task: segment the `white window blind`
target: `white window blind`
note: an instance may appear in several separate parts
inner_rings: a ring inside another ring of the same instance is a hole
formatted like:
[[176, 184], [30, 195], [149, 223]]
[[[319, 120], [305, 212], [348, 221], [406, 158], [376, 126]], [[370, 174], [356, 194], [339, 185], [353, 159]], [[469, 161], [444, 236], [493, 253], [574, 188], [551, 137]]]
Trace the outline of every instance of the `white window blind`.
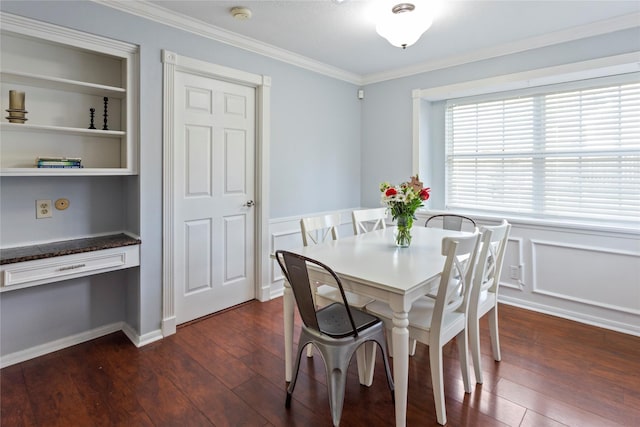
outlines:
[[542, 218], [587, 220], [594, 219], [618, 222], [637, 221], [640, 214], [640, 83], [636, 81], [601, 85], [593, 83], [588, 87], [549, 91], [517, 96], [507, 94], [501, 99], [476, 100], [448, 104], [446, 115], [446, 180], [447, 208], [511, 214]]

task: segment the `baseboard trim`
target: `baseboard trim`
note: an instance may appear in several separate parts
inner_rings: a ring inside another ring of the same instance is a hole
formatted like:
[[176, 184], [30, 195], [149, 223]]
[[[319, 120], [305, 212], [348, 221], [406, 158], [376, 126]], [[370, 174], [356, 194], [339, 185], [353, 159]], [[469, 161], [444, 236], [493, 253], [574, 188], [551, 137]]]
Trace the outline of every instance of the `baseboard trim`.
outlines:
[[640, 337], [640, 327], [625, 323], [615, 321], [572, 311], [560, 308], [535, 303], [515, 298], [500, 296], [498, 302], [541, 313], [574, 321], [581, 323], [606, 329], [626, 334]]
[[136, 347], [140, 347], [162, 339], [163, 337], [162, 331], [159, 329], [150, 332], [143, 335], [139, 335], [131, 326], [125, 323], [122, 328], [123, 333], [125, 334]]
[[123, 329], [123, 322], [117, 322], [112, 324], [106, 325], [74, 335], [53, 341], [23, 350], [9, 354], [0, 357], [0, 368], [2, 368], [41, 356], [97, 338], [119, 331]]
[[140, 336], [131, 326], [124, 322], [116, 322], [74, 335], [56, 340], [23, 350], [0, 356], [0, 369], [38, 357], [98, 338], [115, 332], [122, 331], [137, 348], [159, 340], [163, 338], [161, 331], [157, 330]]

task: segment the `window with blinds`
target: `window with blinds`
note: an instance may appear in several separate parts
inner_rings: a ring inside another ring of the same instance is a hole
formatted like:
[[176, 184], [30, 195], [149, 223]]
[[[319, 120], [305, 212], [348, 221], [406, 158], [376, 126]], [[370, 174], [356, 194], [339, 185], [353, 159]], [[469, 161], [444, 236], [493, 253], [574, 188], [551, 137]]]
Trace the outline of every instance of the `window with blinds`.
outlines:
[[561, 90], [546, 91], [538, 89], [537, 93], [465, 102], [448, 102], [446, 113], [446, 182], [447, 208], [502, 213], [552, 219], [603, 220], [618, 222], [637, 222], [640, 214], [640, 82], [636, 81]]

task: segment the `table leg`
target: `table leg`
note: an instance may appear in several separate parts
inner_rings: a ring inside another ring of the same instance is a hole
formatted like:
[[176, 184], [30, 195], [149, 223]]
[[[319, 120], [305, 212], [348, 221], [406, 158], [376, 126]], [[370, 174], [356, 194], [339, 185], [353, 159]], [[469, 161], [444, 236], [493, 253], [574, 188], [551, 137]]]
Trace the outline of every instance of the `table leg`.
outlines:
[[294, 321], [294, 303], [295, 303], [292, 290], [288, 282], [284, 280], [283, 310], [284, 320], [285, 369], [285, 378], [286, 382], [290, 382], [292, 378], [293, 360], [293, 343]]
[[392, 342], [393, 348], [393, 370], [395, 390], [395, 405], [396, 427], [404, 427], [406, 424], [407, 398], [408, 392], [408, 377], [409, 351], [408, 312], [397, 312], [393, 311], [393, 318]]

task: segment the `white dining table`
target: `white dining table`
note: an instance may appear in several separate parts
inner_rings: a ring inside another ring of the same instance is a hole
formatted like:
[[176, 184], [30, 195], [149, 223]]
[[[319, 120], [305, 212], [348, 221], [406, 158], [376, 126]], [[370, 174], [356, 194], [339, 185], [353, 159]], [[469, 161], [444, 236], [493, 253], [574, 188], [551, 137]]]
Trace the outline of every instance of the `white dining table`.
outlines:
[[[464, 236], [469, 233], [433, 228], [413, 227], [411, 245], [406, 248], [397, 248], [394, 242], [394, 226], [359, 235], [343, 238], [318, 245], [291, 249], [289, 251], [315, 259], [331, 267], [341, 279], [344, 289], [388, 303], [393, 312], [392, 348], [393, 360], [393, 374], [395, 386], [395, 423], [397, 427], [405, 426], [408, 388], [409, 346], [408, 313], [414, 301], [437, 287], [437, 279], [444, 265], [445, 257], [441, 255], [441, 244], [444, 237]], [[283, 305], [285, 336], [285, 371], [286, 381], [291, 381], [293, 364], [293, 341], [295, 301], [290, 286], [285, 280]], [[375, 348], [372, 344], [367, 351], [366, 367], [358, 365], [360, 381], [363, 385], [370, 386], [373, 379], [373, 366], [375, 359]], [[309, 266], [310, 280], [323, 282], [323, 273]]]

